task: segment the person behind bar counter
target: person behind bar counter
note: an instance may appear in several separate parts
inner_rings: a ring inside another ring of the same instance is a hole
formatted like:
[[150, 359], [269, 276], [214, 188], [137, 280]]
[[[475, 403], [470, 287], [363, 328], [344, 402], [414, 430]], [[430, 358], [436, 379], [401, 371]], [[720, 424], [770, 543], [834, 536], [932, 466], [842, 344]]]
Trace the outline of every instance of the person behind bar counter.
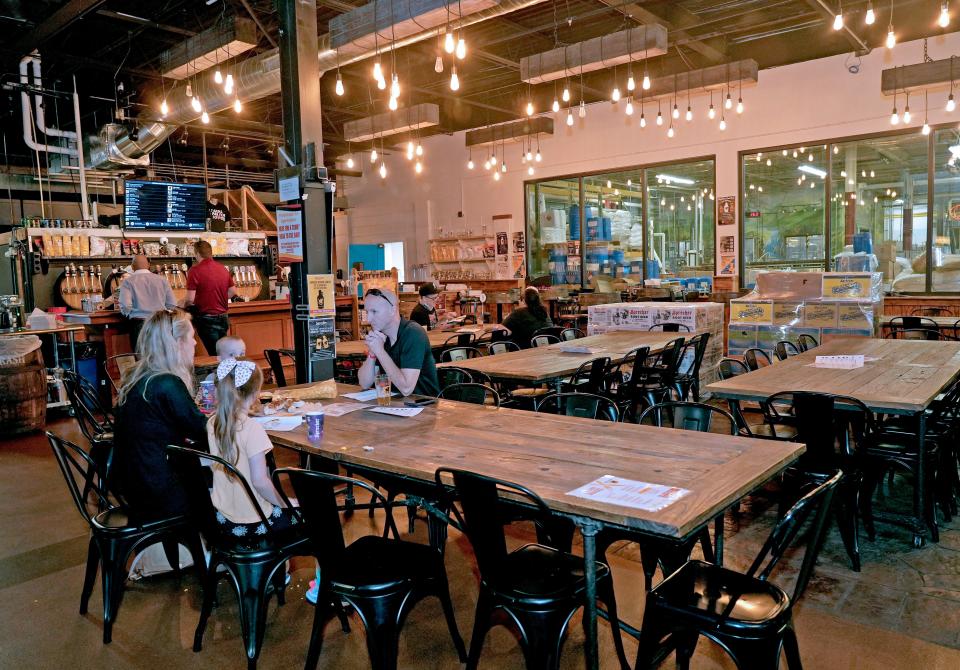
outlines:
[[229, 300], [237, 294], [232, 275], [226, 267], [213, 259], [212, 246], [207, 242], [202, 240], [195, 243], [194, 248], [197, 261], [187, 272], [187, 296], [184, 307], [194, 307], [196, 332], [209, 355], [216, 354], [216, 342], [226, 335], [229, 329], [227, 312]]
[[171, 310], [176, 308], [176, 302], [169, 282], [164, 278], [150, 271], [148, 258], [144, 255], [136, 255], [131, 264], [133, 272], [121, 282], [118, 291], [118, 301], [121, 313], [128, 319], [130, 326], [130, 344], [133, 351], [137, 350], [138, 337], [145, 321], [155, 312], [165, 309]]

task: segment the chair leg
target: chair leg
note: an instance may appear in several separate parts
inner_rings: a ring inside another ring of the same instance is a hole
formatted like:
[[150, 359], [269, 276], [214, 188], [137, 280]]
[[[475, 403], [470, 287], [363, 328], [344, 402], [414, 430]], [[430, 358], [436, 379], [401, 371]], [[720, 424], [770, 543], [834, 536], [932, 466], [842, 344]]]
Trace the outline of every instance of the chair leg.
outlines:
[[202, 650], [202, 641], [208, 620], [216, 601], [216, 594], [218, 582], [218, 577], [217, 568], [219, 564], [216, 554], [214, 554], [208, 567], [206, 577], [203, 582], [203, 597], [200, 614], [194, 637], [193, 651], [198, 652]]
[[614, 591], [612, 577], [608, 576], [606, 579], [602, 580], [598, 584], [598, 599], [605, 604], [607, 611], [615, 648], [622, 670], [631, 670], [631, 667], [626, 657], [620, 628]]
[[466, 670], [476, 670], [482, 650], [485, 637], [491, 625], [491, 617], [493, 613], [493, 600], [489, 593], [481, 586], [478, 598], [466, 666]]
[[787, 662], [787, 665], [790, 670], [802, 670], [802, 663], [797, 639], [795, 631], [791, 623], [784, 631], [783, 644]]
[[[320, 656], [323, 640], [323, 632], [327, 616], [327, 608], [326, 603], [331, 596], [318, 591], [318, 596], [305, 665], [305, 670], [315, 670]], [[348, 632], [348, 624], [345, 623], [345, 614], [341, 608], [337, 616], [341, 618], [341, 625], [345, 627], [343, 632]], [[333, 596], [338, 603], [340, 599]]]
[[126, 577], [126, 560], [129, 554], [130, 547], [127, 543], [105, 540], [99, 544], [98, 550], [101, 556], [102, 572], [101, 576], [104, 612], [103, 617], [104, 622], [103, 643], [108, 645], [112, 639], [112, 628], [122, 599], [122, 595]]
[[565, 637], [567, 625], [571, 612], [554, 610], [542, 612], [513, 611], [520, 628], [520, 643], [524, 656], [527, 670], [558, 670], [562, 647]]
[[835, 500], [835, 510], [839, 531], [846, 550], [851, 561], [852, 569], [857, 572], [861, 570], [858, 536], [858, 503], [860, 482], [858, 477], [847, 477], [841, 484], [843, 488], [840, 495]]
[[875, 490], [882, 478], [882, 472], [874, 472], [868, 469], [864, 474], [860, 482], [861, 492], [859, 496], [860, 511], [867, 536], [871, 541], [875, 540], [876, 536], [873, 513], [873, 495]]
[[94, 538], [91, 536], [88, 546], [88, 554], [79, 612], [82, 615], [87, 614], [89, 598], [92, 592], [100, 563], [100, 555], [98, 545]]
[[635, 670], [644, 670], [655, 667], [663, 647], [661, 641], [670, 631], [667, 615], [663, 612], [656, 610], [651, 597], [647, 597], [644, 613], [636, 661], [634, 666]]
[[[436, 586], [432, 589], [434, 594], [440, 601], [452, 640], [461, 663], [467, 662], [467, 654], [464, 642], [458, 628], [450, 594], [448, 581], [445, 572], [436, 580]], [[443, 571], [444, 569], [442, 562], [440, 562], [439, 570]]]
[[165, 557], [171, 569], [175, 576], [179, 577], [181, 573], [179, 555], [179, 544], [176, 539], [170, 538], [164, 540], [161, 542]]
[[366, 639], [372, 670], [396, 670], [397, 666], [399, 627], [399, 623], [403, 614], [402, 607], [409, 594], [407, 590], [373, 598], [351, 598], [350, 602], [356, 609], [366, 628]]
[[777, 670], [784, 641], [783, 636], [775, 635], [770, 638], [758, 639], [741, 639], [730, 637], [722, 638], [726, 644], [739, 670]]
[[[243, 638], [248, 660], [248, 667], [254, 667], [259, 655], [264, 633], [267, 604], [267, 587], [270, 581], [269, 574], [274, 566], [268, 563], [238, 565], [235, 574]], [[282, 571], [282, 565], [278, 569]]]

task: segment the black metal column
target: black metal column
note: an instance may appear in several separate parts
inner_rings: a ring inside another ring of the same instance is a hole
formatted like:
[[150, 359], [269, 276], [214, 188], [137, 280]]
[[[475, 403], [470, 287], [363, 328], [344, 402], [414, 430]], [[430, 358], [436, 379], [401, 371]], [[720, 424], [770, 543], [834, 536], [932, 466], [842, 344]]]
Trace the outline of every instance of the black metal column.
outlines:
[[317, 15], [316, 0], [275, 0], [280, 24], [281, 93], [286, 153], [303, 173], [303, 262], [292, 264], [290, 276], [290, 298], [293, 313], [298, 383], [328, 379], [333, 376], [333, 361], [326, 361], [310, 363], [306, 315], [298, 306], [306, 304], [306, 275], [331, 273], [332, 209], [332, 185], [326, 182], [323, 162]]

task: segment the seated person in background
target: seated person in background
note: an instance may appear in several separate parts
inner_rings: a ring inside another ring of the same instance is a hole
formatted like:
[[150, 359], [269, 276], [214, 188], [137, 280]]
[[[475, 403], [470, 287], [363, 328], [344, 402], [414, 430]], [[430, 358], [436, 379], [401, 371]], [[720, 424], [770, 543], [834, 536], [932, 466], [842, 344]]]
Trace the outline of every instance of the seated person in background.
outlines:
[[129, 504], [131, 515], [139, 523], [186, 514], [188, 510], [187, 497], [166, 459], [166, 446], [170, 444], [184, 446], [188, 440], [193, 441], [193, 447], [206, 451], [206, 418], [199, 410], [194, 400], [193, 360], [195, 344], [190, 316], [185, 312], [158, 311], [145, 321], [141, 332], [138, 349], [141, 357], [125, 374], [119, 393], [116, 412], [112, 479]]
[[540, 300], [539, 290], [531, 286], [525, 289], [523, 298], [524, 306], [513, 310], [503, 321], [502, 327], [510, 335], [510, 339], [522, 349], [529, 348], [532, 336], [539, 329], [553, 326], [552, 322]]
[[419, 293], [420, 297], [418, 303], [413, 309], [410, 316], [410, 320], [417, 323], [429, 331], [436, 328], [438, 319], [436, 312], [436, 306], [439, 299], [439, 290], [437, 286], [431, 282], [423, 285], [419, 289]]
[[[253, 361], [225, 358], [219, 363], [216, 373], [217, 409], [207, 424], [206, 431], [210, 453], [220, 457], [234, 465], [250, 485], [260, 509], [273, 530], [282, 530], [296, 523], [296, 519], [284, 503], [273, 485], [265, 455], [274, 448], [263, 427], [249, 416], [250, 407], [258, 398], [263, 379], [260, 369]], [[256, 510], [252, 508], [242, 484], [221, 466], [213, 464], [212, 502], [217, 510], [216, 518], [222, 530], [239, 538], [255, 538], [267, 532]]]
[[[218, 363], [225, 360], [233, 360], [242, 358], [246, 355], [244, 342], [241, 338], [233, 336], [227, 336], [218, 340], [216, 344], [216, 354]], [[215, 373], [211, 372], [205, 379], [205, 381], [216, 381], [215, 377]]]
[[396, 294], [389, 290], [369, 289], [364, 294], [363, 302], [368, 321], [373, 328], [365, 338], [368, 349], [367, 359], [358, 371], [359, 384], [364, 388], [370, 388], [375, 382], [377, 365], [389, 376], [394, 387], [405, 397], [413, 393], [422, 395], [435, 396], [440, 392], [432, 350], [425, 330], [419, 325], [400, 316]]

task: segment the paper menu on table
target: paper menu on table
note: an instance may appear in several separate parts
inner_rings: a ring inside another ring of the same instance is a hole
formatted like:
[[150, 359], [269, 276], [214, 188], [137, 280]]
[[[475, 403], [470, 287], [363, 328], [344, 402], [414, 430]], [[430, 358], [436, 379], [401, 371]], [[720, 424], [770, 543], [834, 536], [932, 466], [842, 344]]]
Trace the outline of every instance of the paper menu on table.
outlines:
[[610, 475], [605, 475], [593, 481], [566, 493], [568, 495], [593, 501], [607, 503], [652, 512], [659, 511], [690, 493], [687, 489], [620, 478]]
[[256, 421], [262, 425], [265, 430], [284, 432], [291, 431], [302, 425], [303, 417], [299, 415], [285, 415], [283, 416], [264, 416], [253, 417]]
[[583, 345], [571, 344], [562, 344], [559, 348], [560, 351], [566, 353], [591, 354], [597, 353], [599, 350]]
[[378, 413], [404, 417], [412, 417], [417, 415], [423, 411], [423, 407], [404, 407], [382, 406], [378, 406], [376, 407], [371, 407], [369, 411]]
[[[377, 393], [375, 387], [364, 391], [342, 394], [344, 397], [363, 402], [377, 399]], [[399, 394], [395, 393], [390, 394], [395, 397]]]
[[843, 355], [821, 356], [817, 355], [813, 367], [822, 368], [845, 369], [854, 369], [863, 367], [865, 359], [865, 355]]
[[370, 407], [368, 404], [360, 402], [352, 402], [350, 403], [333, 403], [325, 405], [323, 409], [326, 416], [335, 417], [343, 416], [343, 415]]

